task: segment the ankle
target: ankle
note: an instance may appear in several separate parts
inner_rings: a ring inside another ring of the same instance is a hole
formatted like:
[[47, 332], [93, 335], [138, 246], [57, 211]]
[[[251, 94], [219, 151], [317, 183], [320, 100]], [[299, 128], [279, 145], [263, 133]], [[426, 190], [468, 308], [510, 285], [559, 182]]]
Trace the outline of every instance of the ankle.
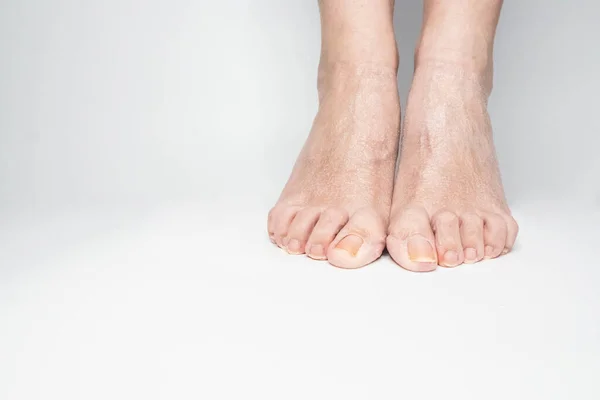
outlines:
[[343, 88], [358, 81], [364, 81], [368, 80], [372, 83], [378, 82], [379, 84], [383, 83], [387, 86], [393, 86], [397, 91], [397, 76], [398, 68], [397, 63], [363, 62], [349, 61], [341, 61], [326, 63], [322, 61], [319, 66], [317, 86], [320, 98], [326, 93], [337, 88]]
[[453, 82], [461, 85], [464, 89], [479, 92], [487, 99], [490, 95], [493, 88], [493, 67], [492, 63], [483, 64], [468, 58], [455, 57], [446, 53], [433, 56], [427, 56], [417, 53], [415, 56], [415, 77], [418, 75], [434, 75], [439, 79], [443, 79], [449, 83]]
[[493, 54], [484, 48], [480, 51], [475, 51], [434, 46], [425, 44], [421, 44], [415, 50], [414, 59], [416, 68], [422, 64], [439, 63], [448, 64], [480, 76], [487, 76], [493, 74]]
[[375, 70], [385, 70], [392, 71], [397, 74], [399, 66], [399, 56], [395, 41], [391, 41], [387, 46], [378, 45], [379, 49], [375, 52], [373, 49], [364, 51], [348, 50], [340, 51], [322, 50], [319, 65], [319, 74], [326, 75], [330, 72], [342, 69], [348, 70], [369, 68]]
[[398, 70], [399, 56], [393, 28], [393, 26], [388, 26], [350, 29], [348, 28], [335, 30], [334, 32], [324, 32], [322, 36], [322, 46], [319, 69], [325, 72], [330, 69], [334, 69], [341, 65], [352, 67], [355, 66], [370, 65], [374, 67]]
[[424, 67], [430, 68], [433, 64], [447, 69], [449, 73], [460, 73], [460, 75], [468, 76], [471, 80], [477, 81], [488, 94], [491, 92], [493, 76], [493, 44], [488, 37], [477, 35], [457, 35], [446, 28], [441, 32], [433, 31], [425, 29], [415, 51], [415, 69]]

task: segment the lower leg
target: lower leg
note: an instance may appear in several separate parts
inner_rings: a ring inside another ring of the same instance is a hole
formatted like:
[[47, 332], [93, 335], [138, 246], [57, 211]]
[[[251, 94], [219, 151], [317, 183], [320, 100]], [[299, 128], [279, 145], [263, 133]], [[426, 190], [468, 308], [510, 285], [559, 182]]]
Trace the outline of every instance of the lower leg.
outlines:
[[480, 80], [480, 83], [488, 94], [491, 90], [493, 67], [493, 43], [503, 1], [499, 0], [458, 0], [450, 2], [441, 0], [425, 0], [424, 7], [423, 29], [415, 54], [415, 67], [432, 62], [452, 64]]
[[404, 125], [399, 168], [395, 187], [388, 241], [388, 249], [393, 258], [403, 267], [413, 270], [432, 270], [436, 265], [451, 266], [499, 256], [512, 248], [517, 232], [517, 226], [506, 204], [494, 150], [491, 127], [487, 109], [487, 100], [492, 88], [492, 58], [494, 37], [502, 0], [459, 0], [448, 2], [437, 0], [426, 0], [422, 34], [415, 55], [415, 73], [409, 97]]
[[273, 242], [291, 254], [306, 254], [315, 259], [327, 259], [336, 266], [354, 268], [362, 266], [379, 257], [384, 248], [393, 184], [394, 167], [397, 150], [400, 112], [396, 81], [398, 59], [392, 24], [393, 2], [389, 0], [321, 0], [322, 48], [319, 70], [319, 109], [310, 134], [300, 154], [289, 179], [277, 203], [269, 215], [268, 230]]
[[338, 63], [351, 64], [363, 64], [368, 63], [397, 69], [398, 59], [393, 27], [393, 14], [394, 0], [359, 0], [355, 1], [337, 0], [319, 0], [321, 20], [321, 35], [322, 41], [320, 69], [325, 70], [329, 67]]

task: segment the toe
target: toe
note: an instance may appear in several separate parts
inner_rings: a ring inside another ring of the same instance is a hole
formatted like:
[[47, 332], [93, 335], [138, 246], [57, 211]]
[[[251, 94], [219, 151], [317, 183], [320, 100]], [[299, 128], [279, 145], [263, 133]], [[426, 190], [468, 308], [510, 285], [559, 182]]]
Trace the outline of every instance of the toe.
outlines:
[[315, 259], [326, 259], [327, 249], [338, 233], [348, 221], [348, 214], [344, 209], [338, 208], [328, 208], [322, 212], [309, 237], [306, 244], [305, 251], [308, 256]]
[[514, 246], [518, 233], [519, 227], [515, 219], [512, 216], [508, 215], [504, 218], [507, 226], [507, 235], [505, 247], [501, 254], [505, 254], [511, 251]]
[[478, 215], [474, 213], [463, 213], [460, 218], [460, 229], [461, 241], [464, 253], [464, 263], [474, 263], [483, 259], [484, 253], [484, 226], [483, 219]]
[[319, 217], [321, 211], [317, 208], [307, 207], [297, 212], [288, 229], [287, 235], [285, 239], [286, 245], [286, 250], [291, 254], [303, 254], [305, 249], [306, 243]]
[[351, 269], [365, 266], [380, 257], [385, 246], [385, 224], [383, 220], [374, 210], [368, 209], [362, 209], [353, 214], [349, 221], [339, 232], [327, 251], [327, 258], [331, 264], [338, 267]]
[[433, 217], [432, 222], [436, 240], [436, 247], [438, 255], [439, 265], [449, 267], [454, 267], [459, 265], [464, 261], [464, 257], [460, 234], [460, 222], [458, 217], [455, 213], [445, 210], [439, 212]]
[[429, 216], [425, 210], [421, 208], [407, 208], [393, 217], [389, 227], [389, 234], [386, 241], [388, 251], [396, 263], [407, 270], [418, 272], [423, 272], [435, 270], [437, 266], [437, 256], [435, 250], [435, 238], [431, 226]]
[[296, 215], [301, 208], [292, 206], [282, 206], [274, 209], [271, 216], [272, 236], [275, 242], [279, 247], [284, 248], [288, 244], [286, 239], [289, 228]]
[[507, 236], [507, 225], [505, 220], [499, 214], [484, 214], [484, 244], [485, 248], [484, 253], [484, 258], [494, 258], [500, 256], [506, 246]]
[[276, 244], [274, 232], [274, 222], [273, 224], [274, 217], [273, 219], [274, 212], [274, 208], [269, 211], [268, 216], [267, 226], [267, 230], [269, 238], [272, 243]]

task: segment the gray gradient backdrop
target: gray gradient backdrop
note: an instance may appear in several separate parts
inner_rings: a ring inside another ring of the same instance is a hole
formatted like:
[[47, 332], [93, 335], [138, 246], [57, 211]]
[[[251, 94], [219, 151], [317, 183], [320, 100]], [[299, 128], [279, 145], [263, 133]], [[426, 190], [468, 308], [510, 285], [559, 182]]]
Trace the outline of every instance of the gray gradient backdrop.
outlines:
[[[0, 10], [0, 399], [204, 398], [209, 399], [398, 399], [458, 398], [465, 399], [599, 399], [600, 391], [595, 379], [600, 367], [600, 275], [596, 252], [600, 231], [600, 121], [598, 109], [600, 50], [599, 1], [590, 0], [560, 1], [530, 0], [506, 1], [497, 35], [495, 88], [489, 105], [508, 199], [522, 228], [516, 252], [499, 260], [426, 275], [412, 275], [396, 267], [388, 257], [361, 271], [345, 272], [299, 257], [288, 257], [272, 247], [265, 234], [265, 214], [278, 196], [311, 125], [318, 104], [315, 85], [320, 41], [318, 10], [315, 0], [103, 0], [2, 0]], [[413, 50], [421, 20], [420, 1], [398, 0], [395, 21], [401, 57], [399, 84], [404, 100], [410, 83]]]
[[[167, 199], [190, 196], [203, 200], [208, 189], [212, 196], [227, 195], [231, 179], [253, 185], [271, 181], [278, 191], [310, 126], [316, 105], [315, 80], [319, 49], [319, 13], [313, 1], [140, 1], [130, 0], [97, 2], [10, 0], [0, 4], [0, 48], [2, 56], [0, 67], [0, 200], [3, 208], [46, 205], [54, 207], [109, 201]], [[600, 92], [597, 11], [597, 1], [528, 1], [506, 2], [497, 36], [495, 89], [490, 106], [501, 165], [510, 199], [515, 202], [535, 197], [577, 195], [592, 197], [600, 195], [598, 152], [600, 138], [596, 99]], [[399, 1], [395, 18], [401, 56], [400, 87], [405, 98], [412, 70], [412, 54], [422, 16], [419, 1]]]

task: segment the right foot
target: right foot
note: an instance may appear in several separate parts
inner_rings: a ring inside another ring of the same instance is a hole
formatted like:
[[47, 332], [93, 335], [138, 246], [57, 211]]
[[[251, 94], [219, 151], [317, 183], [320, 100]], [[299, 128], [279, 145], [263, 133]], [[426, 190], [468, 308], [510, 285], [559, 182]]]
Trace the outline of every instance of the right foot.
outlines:
[[300, 154], [289, 179], [277, 203], [269, 213], [268, 230], [271, 241], [291, 254], [305, 254], [314, 259], [326, 259], [333, 265], [344, 268], [359, 268], [379, 258], [385, 246], [386, 232], [392, 193], [400, 120], [400, 110], [395, 69], [362, 65], [336, 65], [320, 76], [319, 94], [320, 106], [310, 134]]

